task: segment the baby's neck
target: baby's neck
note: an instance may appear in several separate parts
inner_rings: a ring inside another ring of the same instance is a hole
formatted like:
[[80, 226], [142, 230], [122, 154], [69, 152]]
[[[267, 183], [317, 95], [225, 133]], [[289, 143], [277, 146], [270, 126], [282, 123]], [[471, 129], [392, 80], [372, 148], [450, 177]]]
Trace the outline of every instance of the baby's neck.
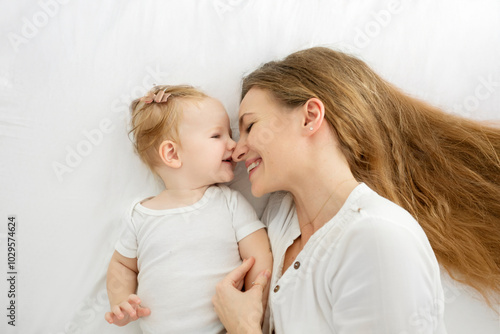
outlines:
[[189, 206], [197, 202], [202, 198], [209, 186], [203, 186], [203, 187], [192, 189], [177, 188], [171, 189], [166, 189], [156, 196], [152, 198], [148, 199], [141, 203], [144, 207], [155, 210], [162, 210], [171, 209]]

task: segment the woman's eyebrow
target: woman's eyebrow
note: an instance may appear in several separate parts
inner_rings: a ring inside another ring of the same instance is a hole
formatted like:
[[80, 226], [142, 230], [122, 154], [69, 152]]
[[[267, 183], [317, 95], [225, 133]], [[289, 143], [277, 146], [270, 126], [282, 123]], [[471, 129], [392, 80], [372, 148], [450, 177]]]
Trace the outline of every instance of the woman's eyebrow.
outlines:
[[241, 127], [243, 122], [243, 119], [245, 116], [253, 114], [254, 113], [246, 113], [242, 115], [239, 119], [239, 127]]

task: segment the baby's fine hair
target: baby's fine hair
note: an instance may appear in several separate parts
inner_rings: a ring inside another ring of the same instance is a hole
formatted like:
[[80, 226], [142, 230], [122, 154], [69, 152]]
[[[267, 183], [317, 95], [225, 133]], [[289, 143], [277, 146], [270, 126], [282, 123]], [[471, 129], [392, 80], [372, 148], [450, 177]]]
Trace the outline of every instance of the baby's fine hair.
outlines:
[[[159, 147], [164, 140], [171, 140], [180, 144], [179, 138], [178, 127], [182, 118], [183, 110], [183, 102], [191, 100], [198, 101], [209, 96], [199, 90], [189, 85], [177, 85], [173, 86], [165, 85], [159, 85], [154, 87], [143, 97], [136, 99], [132, 102], [130, 107], [132, 115], [131, 120], [131, 129], [129, 133], [133, 134], [133, 141], [135, 150], [139, 157], [150, 169], [155, 174], [155, 167], [160, 165]], [[154, 97], [164, 92], [162, 102], [156, 102]]]

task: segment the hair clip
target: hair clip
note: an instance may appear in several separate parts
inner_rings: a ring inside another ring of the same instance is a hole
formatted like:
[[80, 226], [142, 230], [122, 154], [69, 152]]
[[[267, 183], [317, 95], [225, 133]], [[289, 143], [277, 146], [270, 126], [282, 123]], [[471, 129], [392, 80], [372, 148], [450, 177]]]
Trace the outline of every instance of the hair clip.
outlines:
[[169, 93], [165, 94], [165, 90], [168, 88], [164, 88], [166, 89], [160, 91], [155, 94], [156, 93], [151, 92], [147, 95], [141, 98], [139, 100], [145, 104], [149, 104], [153, 102], [153, 101], [157, 103], [162, 103], [167, 102], [168, 98], [172, 95]]
[[168, 98], [171, 94], [172, 93], [169, 93], [165, 94], [165, 90], [163, 90], [159, 92], [154, 96], [154, 101], [158, 103], [162, 103], [166, 102]]

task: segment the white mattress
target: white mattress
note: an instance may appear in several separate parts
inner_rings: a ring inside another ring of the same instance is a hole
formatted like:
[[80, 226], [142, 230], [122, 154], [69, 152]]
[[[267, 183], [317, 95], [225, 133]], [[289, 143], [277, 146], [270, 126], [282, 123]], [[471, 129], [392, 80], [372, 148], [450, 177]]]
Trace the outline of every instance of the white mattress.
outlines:
[[[500, 120], [500, 2], [492, 0], [474, 1], [445, 0], [399, 1], [288, 1], [244, 0], [121, 1], [17, 0], [3, 4], [0, 14], [0, 190], [0, 267], [5, 278], [0, 279], [0, 333], [96, 333], [139, 333], [137, 326], [117, 327], [108, 325], [103, 318], [108, 306], [105, 284], [105, 273], [119, 229], [119, 218], [133, 199], [153, 195], [159, 187], [134, 154], [127, 136], [128, 103], [155, 84], [192, 84], [219, 98], [227, 108], [235, 132], [241, 77], [260, 64], [303, 48], [322, 45], [350, 52], [362, 58], [384, 77], [409, 93], [438, 105], [448, 111], [481, 120]], [[442, 275], [447, 296], [445, 315], [449, 334], [500, 333], [500, 318], [468, 289]], [[15, 327], [8, 325], [9, 290], [7, 260], [7, 218], [16, 214], [16, 296]], [[240, 167], [232, 187], [242, 191], [261, 213], [266, 199], [251, 199], [246, 174]]]

